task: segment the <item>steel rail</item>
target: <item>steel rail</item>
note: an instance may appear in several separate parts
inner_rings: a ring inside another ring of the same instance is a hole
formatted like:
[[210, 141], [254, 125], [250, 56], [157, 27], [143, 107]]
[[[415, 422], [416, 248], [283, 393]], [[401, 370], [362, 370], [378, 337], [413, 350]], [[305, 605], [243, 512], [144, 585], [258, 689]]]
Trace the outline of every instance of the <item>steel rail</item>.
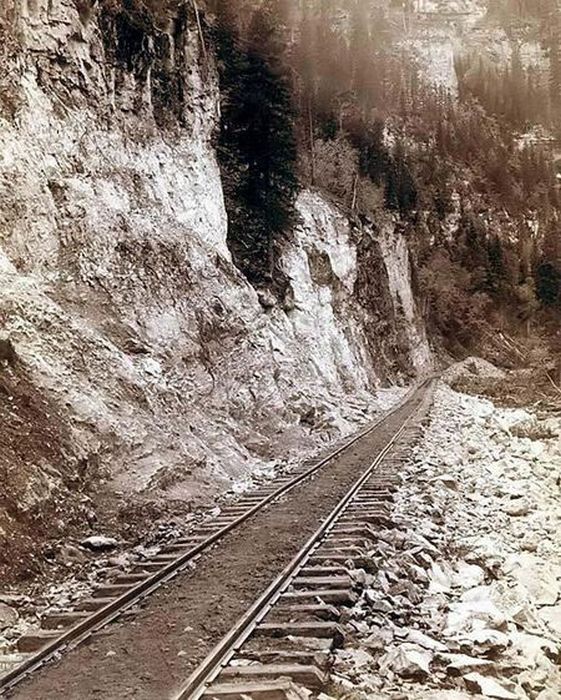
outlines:
[[[241, 617], [230, 631], [211, 651], [189, 678], [173, 700], [199, 700], [235, 654], [248, 639], [293, 581], [323, 539], [336, 524], [353, 499], [393, 447], [408, 426], [414, 414], [424, 402], [424, 395], [419, 404], [405, 420], [369, 466], [353, 485], [327, 518], [280, 574], [245, 614]], [[431, 377], [417, 387], [416, 391], [420, 391], [423, 386], [432, 382]]]
[[433, 377], [429, 377], [416, 385], [393, 407], [371, 425], [356, 434], [339, 447], [308, 469], [277, 489], [237, 518], [179, 556], [143, 581], [133, 586], [127, 591], [87, 617], [61, 633], [61, 635], [38, 650], [11, 671], [0, 677], [0, 696], [51, 661], [57, 660], [64, 651], [74, 648], [87, 640], [90, 636], [115, 620], [133, 606], [150, 595], [167, 582], [182, 572], [192, 560], [256, 514], [272, 502], [285, 495], [360, 440], [373, 432], [410, 402], [413, 398]]

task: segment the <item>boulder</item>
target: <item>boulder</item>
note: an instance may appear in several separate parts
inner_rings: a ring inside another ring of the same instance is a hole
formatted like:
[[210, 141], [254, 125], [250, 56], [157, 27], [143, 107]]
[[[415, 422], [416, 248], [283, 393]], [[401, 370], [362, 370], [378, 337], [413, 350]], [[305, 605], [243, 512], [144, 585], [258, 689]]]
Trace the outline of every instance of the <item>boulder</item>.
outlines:
[[433, 658], [432, 652], [412, 643], [404, 643], [389, 650], [380, 660], [380, 670], [383, 672], [390, 670], [400, 676], [410, 678], [422, 678], [430, 675], [430, 664]]
[[12, 626], [17, 622], [18, 618], [18, 614], [16, 610], [8, 605], [0, 602], [0, 630], [6, 629]]
[[465, 676], [464, 679], [469, 690], [480, 693], [486, 697], [502, 699], [503, 700], [518, 700], [519, 696], [506, 688], [494, 679], [474, 672]]
[[503, 512], [509, 515], [514, 517], [518, 517], [526, 515], [529, 513], [529, 504], [525, 498], [516, 498], [509, 501], [507, 501], [503, 507]]
[[92, 551], [105, 551], [113, 549], [118, 545], [118, 541], [114, 538], [100, 535], [94, 535], [85, 539], [80, 542], [81, 546]]

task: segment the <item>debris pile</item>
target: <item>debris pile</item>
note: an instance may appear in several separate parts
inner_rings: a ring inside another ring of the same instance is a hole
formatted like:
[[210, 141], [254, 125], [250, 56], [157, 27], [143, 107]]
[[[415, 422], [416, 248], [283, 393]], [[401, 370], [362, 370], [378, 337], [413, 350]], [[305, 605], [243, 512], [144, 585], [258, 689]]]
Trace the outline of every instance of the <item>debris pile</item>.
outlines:
[[365, 559], [368, 579], [363, 595], [347, 617], [349, 640], [345, 649], [335, 652], [333, 675], [336, 697], [455, 700], [477, 697], [500, 698], [507, 700], [552, 700], [561, 698], [561, 467], [561, 448], [553, 420], [548, 426], [547, 437], [535, 440], [535, 418], [525, 410], [500, 410], [486, 400], [457, 393], [443, 384], [436, 393], [431, 423], [404, 472], [392, 519], [394, 526], [381, 532], [378, 543]]

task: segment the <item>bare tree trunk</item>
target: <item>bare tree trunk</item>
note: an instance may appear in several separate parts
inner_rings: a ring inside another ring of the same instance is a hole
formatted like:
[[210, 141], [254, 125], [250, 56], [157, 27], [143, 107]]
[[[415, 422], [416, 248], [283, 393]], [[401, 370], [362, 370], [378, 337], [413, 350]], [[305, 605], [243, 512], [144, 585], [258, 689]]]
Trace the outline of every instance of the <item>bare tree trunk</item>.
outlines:
[[352, 201], [351, 206], [351, 212], [354, 212], [356, 206], [358, 190], [358, 183], [359, 177], [358, 173], [356, 173], [354, 178], [353, 189]]
[[197, 0], [192, 0], [193, 7], [195, 14], [201, 46], [201, 49], [205, 66], [208, 62], [208, 56], [204, 36], [199, 10], [197, 3]]

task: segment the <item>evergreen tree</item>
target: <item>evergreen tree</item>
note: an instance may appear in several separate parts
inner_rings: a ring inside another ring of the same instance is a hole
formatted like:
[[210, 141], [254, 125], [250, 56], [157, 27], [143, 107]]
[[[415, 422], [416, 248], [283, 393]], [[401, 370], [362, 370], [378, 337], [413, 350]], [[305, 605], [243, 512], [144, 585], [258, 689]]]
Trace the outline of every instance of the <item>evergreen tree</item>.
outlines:
[[218, 39], [222, 102], [222, 117], [218, 153], [224, 181], [226, 204], [229, 217], [228, 242], [236, 263], [252, 282], [259, 285], [276, 281], [275, 245], [281, 235], [289, 229], [294, 220], [294, 203], [298, 187], [296, 173], [296, 141], [294, 131], [295, 116], [289, 81], [283, 68], [282, 55], [285, 44], [279, 35], [271, 8], [265, 5], [254, 13], [244, 48], [233, 34], [223, 28], [219, 29]]

